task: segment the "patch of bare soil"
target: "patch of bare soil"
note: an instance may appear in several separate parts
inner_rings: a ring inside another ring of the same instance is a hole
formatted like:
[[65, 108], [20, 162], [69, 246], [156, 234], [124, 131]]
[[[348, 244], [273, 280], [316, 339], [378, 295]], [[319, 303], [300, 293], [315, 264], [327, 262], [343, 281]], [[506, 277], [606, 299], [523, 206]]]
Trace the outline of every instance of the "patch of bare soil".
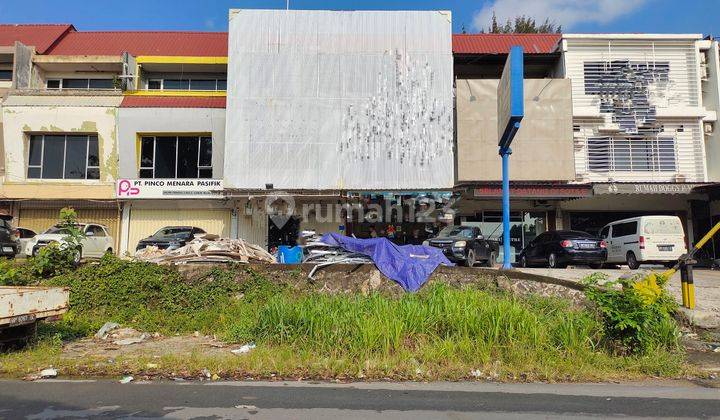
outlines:
[[683, 328], [681, 342], [687, 353], [687, 360], [698, 369], [706, 375], [703, 379], [697, 380], [700, 384], [711, 387], [720, 388], [720, 330], [712, 330]]
[[[197, 334], [186, 336], [163, 336], [157, 333], [153, 334], [142, 333], [131, 328], [121, 328], [118, 334], [111, 334], [108, 339], [87, 338], [67, 343], [63, 347], [62, 358], [76, 360], [91, 358], [113, 359], [118, 357], [131, 358], [157, 358], [170, 355], [177, 356], [188, 356], [198, 351], [208, 356], [229, 352], [229, 346], [218, 340], [214, 337]], [[136, 338], [138, 341], [131, 340]]]

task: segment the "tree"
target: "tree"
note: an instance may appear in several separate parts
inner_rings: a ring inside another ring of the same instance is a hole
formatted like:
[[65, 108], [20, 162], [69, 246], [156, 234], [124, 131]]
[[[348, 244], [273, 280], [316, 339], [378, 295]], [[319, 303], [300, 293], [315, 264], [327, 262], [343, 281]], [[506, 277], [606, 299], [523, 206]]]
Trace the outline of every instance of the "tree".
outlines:
[[495, 12], [493, 12], [490, 25], [487, 29], [487, 33], [559, 33], [562, 31], [562, 27], [553, 21], [546, 19], [542, 24], [538, 25], [534, 19], [528, 16], [522, 15], [516, 17], [512, 20], [508, 19], [504, 25], [499, 25]]

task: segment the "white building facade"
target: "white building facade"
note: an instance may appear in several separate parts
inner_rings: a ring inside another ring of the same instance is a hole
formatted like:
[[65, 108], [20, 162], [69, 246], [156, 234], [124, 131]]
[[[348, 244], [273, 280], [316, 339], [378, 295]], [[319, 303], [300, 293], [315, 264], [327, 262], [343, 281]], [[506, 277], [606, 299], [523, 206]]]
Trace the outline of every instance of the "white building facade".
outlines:
[[700, 47], [703, 36], [694, 34], [564, 34], [561, 43], [563, 58], [561, 65], [564, 76], [572, 81], [573, 111], [573, 141], [575, 161], [576, 183], [593, 185], [593, 197], [563, 203], [565, 228], [578, 228], [582, 225], [597, 228], [609, 221], [633, 214], [663, 213], [677, 214], [687, 221], [686, 231], [691, 241], [693, 237], [691, 201], [704, 199], [695, 189], [708, 181], [708, 174], [703, 123], [709, 114], [703, 103]]

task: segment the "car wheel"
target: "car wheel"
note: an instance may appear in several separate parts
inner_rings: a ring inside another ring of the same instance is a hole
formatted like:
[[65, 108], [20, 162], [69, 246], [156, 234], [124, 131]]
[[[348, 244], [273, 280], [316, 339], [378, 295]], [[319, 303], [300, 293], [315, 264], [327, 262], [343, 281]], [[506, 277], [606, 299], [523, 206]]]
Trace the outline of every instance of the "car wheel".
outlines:
[[465, 265], [469, 267], [473, 267], [475, 263], [475, 253], [473, 250], [469, 250], [468, 253], [467, 257], [465, 261]]
[[525, 255], [524, 254], [521, 258], [520, 263], [521, 267], [524, 268], [528, 268], [529, 266], [527, 259]]
[[603, 263], [593, 263], [588, 266], [592, 269], [601, 269], [603, 267]]
[[490, 268], [494, 267], [497, 257], [495, 252], [491, 252], [489, 257], [485, 262], [485, 266]]
[[635, 270], [639, 268], [640, 264], [637, 259], [635, 255], [632, 251], [631, 251], [627, 253], [626, 257], [626, 261], [628, 266], [631, 270]]
[[82, 258], [82, 249], [83, 248], [79, 247], [75, 249], [77, 250], [76, 251], [73, 256], [73, 263], [76, 267], [77, 266], [79, 265]]
[[548, 257], [548, 266], [551, 268], [559, 268], [556, 255], [554, 254], [556, 253], [550, 253]]

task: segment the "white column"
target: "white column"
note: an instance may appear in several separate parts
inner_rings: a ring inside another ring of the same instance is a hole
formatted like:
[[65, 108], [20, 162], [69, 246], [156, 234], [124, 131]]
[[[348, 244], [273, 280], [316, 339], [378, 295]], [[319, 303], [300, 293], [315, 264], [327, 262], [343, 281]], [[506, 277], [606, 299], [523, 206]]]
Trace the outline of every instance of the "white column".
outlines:
[[238, 212], [237, 205], [235, 205], [231, 212], [231, 216], [230, 237], [233, 239], [238, 239]]
[[123, 206], [121, 218], [120, 241], [120, 245], [119, 256], [128, 255], [129, 232], [130, 218], [131, 209], [132, 205], [128, 202], [125, 202]]

